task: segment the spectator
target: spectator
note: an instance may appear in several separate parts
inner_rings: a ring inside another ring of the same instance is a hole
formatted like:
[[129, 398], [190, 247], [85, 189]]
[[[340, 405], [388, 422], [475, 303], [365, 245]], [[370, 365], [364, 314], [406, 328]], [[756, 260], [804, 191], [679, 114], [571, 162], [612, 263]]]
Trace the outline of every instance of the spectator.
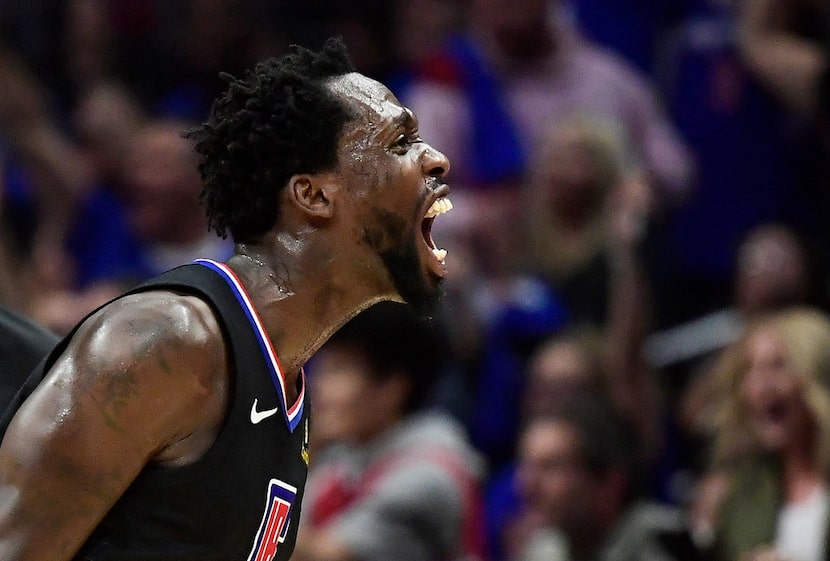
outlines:
[[714, 559], [791, 559], [803, 561], [824, 559], [827, 553], [830, 500], [828, 485], [830, 469], [830, 320], [826, 314], [815, 309], [801, 307], [777, 312], [754, 320], [740, 339], [723, 353], [718, 365], [721, 401], [712, 450], [712, 464], [701, 481], [692, 508], [692, 519], [698, 543], [706, 546]]
[[583, 39], [560, 18], [556, 18], [558, 3], [541, 0], [524, 0], [512, 3], [508, 11], [496, 0], [475, 0], [470, 7], [470, 23], [467, 32], [451, 40], [441, 59], [433, 61], [432, 70], [409, 90], [406, 99], [421, 116], [421, 126], [423, 134], [441, 138], [445, 145], [453, 148], [455, 181], [466, 186], [505, 184], [521, 179], [526, 170], [527, 150], [538, 143], [543, 129], [552, 118], [586, 111], [620, 122], [642, 167], [666, 199], [675, 199], [687, 190], [692, 166], [685, 148], [663, 114], [654, 90], [644, 77], [618, 57]]
[[738, 338], [746, 321], [758, 315], [780, 308], [798, 304], [823, 305], [825, 298], [822, 285], [823, 270], [819, 269], [808, 245], [793, 229], [780, 224], [761, 224], [749, 231], [737, 250], [733, 278], [730, 304], [724, 308], [700, 315], [690, 321], [650, 335], [645, 348], [647, 359], [654, 367], [664, 369], [684, 364], [691, 369]]
[[728, 305], [732, 298], [730, 282], [738, 246], [751, 230], [760, 224], [778, 223], [794, 229], [800, 236], [825, 239], [825, 196], [815, 180], [821, 160], [815, 131], [783, 106], [763, 87], [741, 54], [739, 9], [753, 2], [706, 0], [684, 1], [684, 16], [664, 42], [661, 79], [671, 118], [696, 156], [696, 184], [689, 198], [661, 221], [655, 240], [655, 294], [660, 328], [673, 326]]
[[521, 408], [524, 422], [530, 418], [545, 411], [558, 410], [571, 400], [578, 400], [587, 395], [607, 395], [608, 387], [604, 372], [604, 365], [601, 357], [603, 344], [599, 330], [566, 328], [563, 332], [553, 335], [541, 344], [532, 355], [527, 364], [527, 377]]
[[521, 256], [525, 261], [523, 268], [539, 276], [551, 285], [562, 298], [572, 321], [602, 324], [608, 317], [612, 266], [625, 259], [634, 258], [644, 235], [650, 199], [648, 190], [636, 173], [627, 167], [629, 161], [626, 144], [616, 123], [585, 115], [553, 123], [542, 132], [529, 177], [524, 186], [524, 230], [526, 242]]
[[[641, 380], [626, 378], [623, 365], [611, 365], [608, 360], [607, 343], [602, 331], [596, 328], [570, 327], [550, 337], [539, 345], [529, 358], [522, 382], [522, 395], [517, 419], [513, 419], [516, 441], [523, 427], [534, 418], [569, 409], [572, 403], [591, 403], [598, 400], [609, 403], [614, 412], [631, 431], [628, 454], [630, 464], [637, 467], [631, 478], [631, 486], [644, 493], [657, 492], [660, 482], [653, 481], [660, 456], [663, 437], [659, 423], [662, 412], [661, 392], [655, 379], [649, 376]], [[508, 517], [522, 502], [516, 491], [516, 463], [515, 459], [502, 467], [496, 465], [488, 479], [486, 499], [487, 524], [489, 541], [494, 549], [491, 557], [502, 558], [500, 535]], [[632, 404], [628, 398], [634, 394], [637, 402]]]
[[71, 116], [72, 130], [79, 146], [88, 164], [92, 169], [99, 184], [111, 190], [117, 186], [129, 145], [135, 135], [148, 120], [147, 112], [125, 83], [113, 81], [102, 81], [87, 89], [72, 109]]
[[[521, 427], [534, 417], [549, 411], [558, 411], [571, 402], [584, 401], [587, 396], [607, 395], [600, 356], [601, 338], [595, 331], [567, 329], [542, 342], [529, 358], [524, 376], [515, 376], [522, 385], [522, 393], [518, 403], [519, 411], [512, 417], [501, 421], [511, 423], [511, 442], [517, 439]], [[516, 482], [516, 464], [514, 455], [503, 468], [497, 464], [492, 467], [485, 490], [485, 507], [488, 542], [491, 549], [491, 559], [498, 560], [504, 558], [502, 533], [507, 521], [521, 505]]]
[[[64, 332], [91, 310], [123, 290], [162, 271], [203, 256], [219, 260], [225, 259], [233, 253], [230, 242], [214, 236], [208, 231], [206, 219], [197, 199], [201, 184], [191, 143], [180, 135], [188, 126], [183, 122], [160, 119], [146, 122], [131, 136], [122, 161], [117, 183], [109, 188], [115, 193], [97, 193], [95, 198], [86, 201], [83, 209], [88, 221], [79, 223], [67, 242], [77, 263], [77, 275], [72, 285], [37, 295], [32, 305], [32, 315], [39, 322], [58, 332]], [[109, 228], [107, 235], [103, 235], [103, 228]]]
[[[409, 309], [397, 304], [380, 304], [364, 312], [336, 333], [318, 354], [309, 369], [315, 415], [311, 463], [300, 532], [293, 559], [302, 561], [385, 560], [481, 559], [484, 552], [478, 500], [478, 480], [483, 466], [463, 435], [461, 427], [444, 414], [425, 408], [432, 384], [446, 360], [446, 344], [439, 332], [414, 318]], [[365, 391], [371, 391], [373, 398], [366, 402]]]
[[732, 285], [732, 300], [729, 305], [679, 325], [650, 334], [644, 345], [644, 354], [651, 367], [663, 374], [665, 392], [671, 401], [671, 415], [666, 421], [672, 432], [673, 472], [675, 500], [688, 502], [690, 487], [682, 481], [693, 482], [706, 466], [705, 451], [713, 432], [714, 410], [718, 407], [720, 391], [715, 365], [720, 353], [739, 338], [747, 325], [760, 316], [795, 305], [817, 305], [824, 302], [821, 292], [822, 276], [816, 266], [806, 243], [791, 229], [778, 224], [763, 224], [751, 230], [738, 249]]
[[136, 265], [137, 270], [147, 276], [187, 262], [199, 255], [213, 259], [227, 258], [231, 252], [231, 243], [209, 234], [206, 219], [197, 199], [200, 187], [200, 180], [194, 166], [196, 161], [191, 142], [181, 136], [188, 126], [185, 122], [162, 119], [149, 123], [138, 132], [127, 151], [122, 170], [120, 198], [125, 202], [128, 224], [141, 250], [140, 261]]
[[678, 510], [639, 499], [630, 461], [631, 441], [624, 426], [604, 401], [577, 401], [557, 411], [539, 414], [530, 419], [521, 433], [518, 460], [518, 487], [523, 504], [504, 529], [505, 559], [525, 561], [582, 560], [635, 560], [640, 561], [676, 559], [695, 551], [676, 549], [677, 545], [690, 546], [690, 541], [682, 542], [686, 529], [683, 517]]
[[652, 334], [646, 342], [645, 352], [649, 361], [669, 379], [670, 392], [677, 397], [674, 417], [680, 431], [678, 441], [683, 441], [681, 469], [690, 469], [696, 474], [703, 468], [701, 454], [713, 431], [713, 409], [717, 407], [720, 392], [715, 365], [719, 353], [740, 338], [746, 326], [760, 316], [795, 305], [817, 305], [823, 302], [819, 288], [821, 276], [815, 268], [804, 241], [798, 238], [792, 230], [777, 224], [766, 224], [752, 230], [739, 248], [733, 284], [733, 303], [729, 306], [667, 330]]

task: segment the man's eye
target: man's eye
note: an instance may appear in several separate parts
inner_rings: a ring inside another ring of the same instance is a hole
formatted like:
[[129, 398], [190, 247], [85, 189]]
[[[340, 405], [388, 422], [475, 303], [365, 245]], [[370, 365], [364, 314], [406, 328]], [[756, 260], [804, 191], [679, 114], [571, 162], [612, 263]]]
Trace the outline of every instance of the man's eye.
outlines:
[[395, 140], [392, 145], [392, 149], [404, 149], [409, 147], [410, 141], [409, 137], [404, 134], [400, 134]]
[[400, 152], [406, 152], [412, 144], [416, 143], [421, 142], [420, 137], [416, 134], [401, 134], [396, 138], [391, 147], [393, 151]]

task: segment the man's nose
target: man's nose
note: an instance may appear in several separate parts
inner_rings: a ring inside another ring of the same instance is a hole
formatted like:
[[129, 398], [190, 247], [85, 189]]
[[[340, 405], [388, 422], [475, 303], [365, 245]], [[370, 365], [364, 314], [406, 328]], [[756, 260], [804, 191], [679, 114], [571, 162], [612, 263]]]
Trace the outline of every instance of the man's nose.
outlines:
[[423, 162], [422, 164], [424, 172], [427, 175], [438, 178], [442, 178], [450, 171], [450, 163], [448, 158], [441, 152], [429, 145], [426, 145], [422, 157]]

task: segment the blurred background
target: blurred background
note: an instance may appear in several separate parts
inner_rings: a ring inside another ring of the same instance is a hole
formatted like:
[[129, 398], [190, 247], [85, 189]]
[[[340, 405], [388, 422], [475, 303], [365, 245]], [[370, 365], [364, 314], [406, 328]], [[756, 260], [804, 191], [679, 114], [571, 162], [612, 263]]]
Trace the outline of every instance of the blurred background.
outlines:
[[[109, 297], [165, 269], [198, 257], [226, 258], [233, 247], [210, 233], [195, 199], [200, 187], [193, 151], [178, 133], [206, 117], [211, 101], [223, 88], [220, 72], [240, 76], [258, 60], [283, 53], [291, 43], [318, 48], [329, 35], [342, 35], [359, 70], [387, 84], [419, 117], [421, 136], [450, 157], [453, 212], [436, 223], [435, 240], [449, 251], [446, 307], [432, 323], [443, 357], [422, 411], [440, 409], [456, 424], [474, 456], [481, 503], [479, 557], [494, 559], [645, 559], [742, 558], [825, 559], [827, 550], [830, 396], [830, 332], [824, 333], [830, 284], [830, 4], [822, 0], [139, 0], [1, 0], [0, 5], [0, 302], [60, 335]], [[328, 418], [315, 446], [322, 457], [340, 442], [364, 449], [372, 439], [351, 437], [322, 402], [320, 418]], [[394, 419], [413, 413], [405, 406]]]

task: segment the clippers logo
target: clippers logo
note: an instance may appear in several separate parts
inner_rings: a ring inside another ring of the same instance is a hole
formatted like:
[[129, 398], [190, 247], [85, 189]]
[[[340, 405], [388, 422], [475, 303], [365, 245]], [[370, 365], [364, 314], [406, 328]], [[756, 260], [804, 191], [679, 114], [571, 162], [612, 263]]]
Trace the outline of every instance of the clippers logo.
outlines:
[[268, 490], [266, 508], [250, 554], [247, 561], [273, 561], [276, 557], [278, 546], [285, 540], [289, 527], [291, 510], [297, 495], [297, 488], [276, 479], [271, 479]]

